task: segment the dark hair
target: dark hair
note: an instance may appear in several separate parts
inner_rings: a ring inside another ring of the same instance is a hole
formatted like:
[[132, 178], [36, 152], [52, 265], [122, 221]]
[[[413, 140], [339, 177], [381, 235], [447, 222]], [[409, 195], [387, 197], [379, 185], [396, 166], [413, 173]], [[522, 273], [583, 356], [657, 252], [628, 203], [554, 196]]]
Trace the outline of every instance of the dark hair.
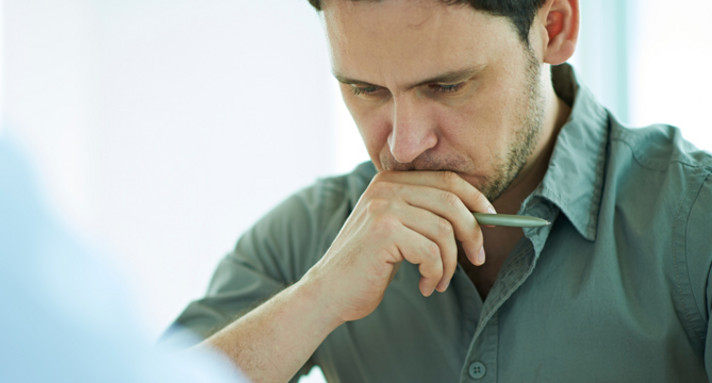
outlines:
[[[528, 46], [529, 43], [528, 36], [530, 28], [537, 10], [544, 4], [546, 0], [437, 0], [449, 5], [462, 4], [468, 4], [477, 10], [482, 11], [497, 16], [502, 16], [508, 18], [516, 30], [522, 42]], [[321, 10], [321, 0], [308, 0], [311, 5], [318, 10]]]

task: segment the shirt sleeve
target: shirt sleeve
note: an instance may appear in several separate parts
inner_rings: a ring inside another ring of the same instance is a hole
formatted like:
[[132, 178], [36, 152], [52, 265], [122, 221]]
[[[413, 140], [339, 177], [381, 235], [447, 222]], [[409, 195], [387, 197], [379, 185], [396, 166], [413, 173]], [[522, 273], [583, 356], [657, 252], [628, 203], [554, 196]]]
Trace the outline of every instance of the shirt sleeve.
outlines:
[[[191, 302], [165, 334], [162, 340], [170, 343], [173, 336], [187, 331], [203, 339], [227, 325], [299, 279], [315, 264], [332, 241], [340, 226], [348, 212], [340, 193], [333, 190], [333, 185], [317, 184], [290, 197], [261, 219], [239, 239], [235, 248], [222, 259], [214, 273], [205, 296], [198, 300]], [[311, 358], [296, 376], [307, 374], [314, 364]]]
[[290, 197], [261, 219], [239, 239], [235, 248], [221, 260], [211, 280], [205, 297], [190, 303], [177, 319], [171, 329], [182, 327], [188, 329], [200, 338], [205, 338], [227, 325], [243, 314], [298, 280], [318, 258], [317, 250], [314, 245], [317, 222], [314, 210], [309, 207], [309, 195], [313, 193], [310, 188]]
[[[235, 248], [222, 259], [213, 275], [205, 297], [190, 303], [164, 335], [163, 340], [170, 342], [175, 334], [187, 331], [203, 339], [224, 327], [302, 277], [322, 256], [332, 243], [355, 204], [375, 173], [375, 169], [371, 162], [360, 164], [351, 174], [323, 179], [288, 198], [261, 219], [239, 239]], [[307, 373], [316, 362], [312, 357], [296, 376]]]

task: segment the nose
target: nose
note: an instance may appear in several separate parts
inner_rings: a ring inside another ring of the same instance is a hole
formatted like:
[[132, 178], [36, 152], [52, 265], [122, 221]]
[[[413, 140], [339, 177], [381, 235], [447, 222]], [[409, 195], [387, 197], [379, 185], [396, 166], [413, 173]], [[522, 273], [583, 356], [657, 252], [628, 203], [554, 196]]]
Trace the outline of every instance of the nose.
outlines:
[[394, 98], [392, 128], [388, 140], [389, 149], [394, 159], [400, 163], [410, 163], [423, 153], [432, 148], [436, 145], [438, 140], [433, 121], [426, 105], [419, 104], [417, 99], [404, 97], [399, 99]]

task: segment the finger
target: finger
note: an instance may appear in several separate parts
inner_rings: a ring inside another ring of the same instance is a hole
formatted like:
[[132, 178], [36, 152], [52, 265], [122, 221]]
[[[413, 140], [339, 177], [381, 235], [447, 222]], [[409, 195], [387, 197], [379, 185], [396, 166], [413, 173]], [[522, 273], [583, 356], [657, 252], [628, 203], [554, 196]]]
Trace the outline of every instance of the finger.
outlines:
[[[485, 261], [482, 235], [479, 225], [469, 211], [497, 213], [493, 206], [482, 193], [456, 173], [448, 171], [410, 171], [406, 172], [382, 172], [380, 180], [415, 186], [425, 186], [455, 194], [458, 198], [444, 195], [440, 198], [433, 197], [421, 198], [419, 203], [412, 199], [419, 196], [411, 193], [407, 198], [411, 198], [411, 203], [429, 209], [436, 209], [440, 206], [452, 205], [454, 200], [459, 199], [466, 208], [467, 212], [460, 210], [462, 220], [455, 222], [456, 236], [463, 244], [463, 248], [468, 259], [473, 265], [482, 265]], [[452, 216], [447, 215], [443, 210], [437, 209], [438, 214], [452, 221]]]
[[442, 266], [442, 275], [436, 286], [436, 291], [443, 292], [446, 290], [455, 271], [457, 266], [457, 257], [458, 249], [453, 226], [448, 220], [430, 211], [409, 205], [401, 213], [404, 226], [424, 236], [438, 245]]
[[391, 182], [414, 185], [428, 186], [448, 191], [458, 196], [470, 211], [483, 212], [496, 214], [496, 210], [489, 200], [479, 190], [456, 173], [451, 171], [406, 171], [394, 172], [383, 172], [379, 173], [380, 178]]
[[404, 259], [410, 263], [417, 265], [421, 278], [419, 282], [419, 288], [423, 296], [430, 296], [433, 292], [442, 278], [443, 272], [443, 265], [440, 252], [440, 248], [437, 244], [421, 234], [407, 228], [399, 233], [400, 238], [397, 242], [398, 249]]
[[[419, 209], [431, 212], [445, 220], [450, 224], [448, 228], [446, 224], [426, 217], [416, 217], [418, 224], [416, 231], [427, 233], [429, 238], [436, 241], [444, 235], [450, 234], [445, 231], [450, 228], [453, 230], [454, 238], [460, 241], [468, 259], [475, 265], [480, 265], [484, 262], [479, 258], [483, 244], [483, 236], [479, 225], [470, 211], [458, 196], [449, 191], [421, 185], [402, 186], [398, 192], [403, 200], [409, 205]], [[414, 222], [413, 218], [408, 222]]]
[[489, 201], [476, 189], [471, 185], [452, 172], [414, 172], [384, 172], [377, 174], [364, 195], [368, 194], [370, 199], [374, 197], [385, 200], [392, 200], [396, 197], [410, 205], [432, 211], [451, 222], [455, 230], [455, 236], [462, 244], [467, 258], [473, 265], [480, 265], [484, 263], [483, 253], [483, 237], [478, 223], [471, 213], [470, 209], [460, 197], [464, 192], [460, 191], [459, 194], [447, 189], [471, 189], [475, 195], [479, 195], [489, 206]]

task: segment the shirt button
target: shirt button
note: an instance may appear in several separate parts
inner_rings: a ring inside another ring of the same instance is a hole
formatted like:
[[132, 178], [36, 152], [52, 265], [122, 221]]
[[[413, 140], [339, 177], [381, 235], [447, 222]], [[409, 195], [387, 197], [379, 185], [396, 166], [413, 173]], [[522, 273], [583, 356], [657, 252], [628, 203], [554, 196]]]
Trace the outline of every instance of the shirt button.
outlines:
[[469, 375], [474, 379], [480, 379], [484, 377], [486, 373], [486, 368], [484, 364], [480, 362], [473, 362], [469, 367]]

